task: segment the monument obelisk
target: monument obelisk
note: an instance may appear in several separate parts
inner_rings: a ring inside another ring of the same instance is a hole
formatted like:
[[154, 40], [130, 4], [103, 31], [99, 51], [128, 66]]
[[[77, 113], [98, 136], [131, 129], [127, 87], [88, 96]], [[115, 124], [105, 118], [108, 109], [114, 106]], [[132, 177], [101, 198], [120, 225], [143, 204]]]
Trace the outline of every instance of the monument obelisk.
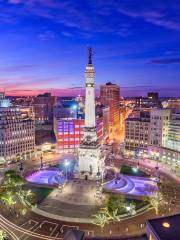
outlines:
[[94, 80], [95, 74], [94, 67], [92, 63], [92, 50], [90, 47], [88, 50], [89, 54], [88, 59], [88, 63], [86, 67], [85, 75], [86, 79], [86, 88], [85, 111], [85, 118], [84, 137], [80, 145], [78, 153], [78, 158], [79, 174], [81, 178], [97, 179], [102, 177], [104, 166], [104, 159], [102, 155], [101, 145], [98, 141], [96, 130], [96, 126], [95, 105], [95, 95]]

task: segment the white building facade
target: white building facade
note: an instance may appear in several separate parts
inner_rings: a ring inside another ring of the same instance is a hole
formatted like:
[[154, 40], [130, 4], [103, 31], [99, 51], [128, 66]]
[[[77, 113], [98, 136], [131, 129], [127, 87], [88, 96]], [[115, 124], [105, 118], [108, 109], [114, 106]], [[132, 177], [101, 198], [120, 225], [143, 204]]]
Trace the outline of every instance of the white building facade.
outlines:
[[150, 127], [150, 116], [148, 112], [142, 112], [144, 111], [140, 112], [135, 116], [137, 117], [130, 117], [126, 119], [125, 124], [125, 153], [128, 155], [140, 155], [146, 152], [149, 143]]
[[170, 122], [170, 118], [171, 110], [169, 109], [151, 109], [150, 118], [150, 145], [152, 146], [165, 147], [168, 139], [169, 127]]
[[23, 112], [21, 112], [20, 108], [8, 106], [7, 105], [5, 106], [1, 105], [0, 110], [0, 159], [6, 161], [4, 162], [16, 161], [29, 158], [34, 154], [35, 142], [35, 125], [34, 120], [29, 117], [27, 113]]

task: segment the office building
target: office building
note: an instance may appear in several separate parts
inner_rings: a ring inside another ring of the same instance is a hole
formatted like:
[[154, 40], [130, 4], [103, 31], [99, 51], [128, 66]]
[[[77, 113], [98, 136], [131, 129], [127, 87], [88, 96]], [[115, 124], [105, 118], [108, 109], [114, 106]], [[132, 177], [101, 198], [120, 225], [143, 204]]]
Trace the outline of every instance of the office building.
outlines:
[[174, 171], [179, 175], [180, 175], [179, 166], [180, 168], [180, 111], [178, 110], [173, 110], [171, 114], [169, 126], [167, 141], [166, 142], [165, 147], [161, 147], [153, 151], [159, 156], [159, 160], [168, 165]]
[[54, 116], [57, 118], [78, 118], [78, 111], [79, 105], [77, 101], [73, 98], [65, 97], [61, 98], [58, 98], [56, 105], [54, 107]]
[[103, 131], [103, 138], [104, 140], [108, 140], [109, 138], [109, 121], [110, 115], [109, 108], [108, 106], [98, 105], [96, 107], [96, 119], [97, 117], [101, 119], [102, 119]]
[[157, 107], [161, 107], [161, 101], [159, 99], [159, 94], [156, 92], [148, 92], [147, 96], [145, 97], [136, 97], [135, 100], [135, 106], [141, 108], [148, 108]]
[[49, 125], [49, 130], [53, 128], [53, 109], [56, 102], [56, 97], [50, 95], [52, 94], [49, 93], [43, 93], [45, 94], [38, 95], [34, 100], [34, 104], [35, 118], [36, 128], [39, 129], [43, 128], [43, 125]]
[[169, 99], [166, 103], [166, 104], [168, 108], [180, 109], [180, 98], [176, 99]]
[[[83, 104], [82, 106], [80, 101], [77, 102], [74, 98], [64, 97], [66, 98], [59, 98], [57, 102], [57, 104], [54, 109], [54, 131], [56, 138], [57, 146], [60, 152], [61, 151], [72, 151], [76, 150], [79, 146], [81, 141], [83, 140], [84, 134], [85, 116]], [[109, 117], [109, 113], [108, 108], [103, 106], [97, 106], [96, 109], [96, 131], [98, 139], [101, 142], [103, 138], [107, 137], [108, 135]]]
[[[77, 150], [77, 149], [80, 145], [80, 144], [84, 137], [84, 128], [85, 120], [83, 119], [75, 119], [67, 118], [68, 119], [59, 118], [61, 119], [55, 118], [54, 123], [54, 128], [57, 144], [58, 149], [61, 153], [61, 151], [65, 151], [65, 152]], [[98, 141], [99, 139], [100, 143], [103, 137], [103, 125], [102, 118], [97, 118], [96, 121], [96, 130]]]
[[159, 96], [158, 92], [148, 92], [148, 99], [151, 99], [151, 101], [158, 102]]
[[6, 99], [4, 99], [0, 101], [1, 102], [0, 107], [0, 158], [7, 162], [12, 161], [16, 161], [24, 159], [30, 158], [33, 156], [35, 144], [35, 126], [34, 121], [31, 117], [31, 115], [28, 115], [28, 112], [23, 111], [22, 112], [20, 108], [16, 107], [10, 105], [10, 102], [8, 105]]
[[139, 111], [139, 117], [136, 113], [136, 116], [132, 115], [125, 120], [125, 147], [126, 153], [132, 154], [133, 155], [134, 153], [139, 154], [141, 150], [142, 152], [145, 151], [146, 151], [149, 143], [150, 127], [150, 116], [149, 112], [145, 112], [141, 111], [140, 113]]
[[180, 151], [180, 110], [173, 110], [171, 116], [169, 126], [168, 136], [167, 140], [166, 145], [167, 148], [172, 149], [178, 151]]
[[169, 130], [170, 118], [171, 110], [169, 109], [159, 109], [153, 108], [155, 109], [151, 109], [150, 118], [150, 145], [152, 146], [161, 147], [165, 147], [167, 143]]
[[109, 82], [104, 85], [100, 86], [100, 100], [102, 105], [107, 106], [109, 107], [109, 111], [110, 119], [109, 118], [110, 124], [110, 132], [112, 136], [114, 138], [119, 131], [120, 125], [120, 115], [119, 108], [120, 94], [120, 90], [119, 86], [110, 82]]

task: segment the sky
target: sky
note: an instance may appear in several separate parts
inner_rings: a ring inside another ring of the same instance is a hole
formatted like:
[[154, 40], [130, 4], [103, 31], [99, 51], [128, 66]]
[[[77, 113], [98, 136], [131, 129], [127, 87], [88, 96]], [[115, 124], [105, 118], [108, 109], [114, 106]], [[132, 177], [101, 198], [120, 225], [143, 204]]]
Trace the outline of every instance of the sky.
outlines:
[[160, 96], [173, 96], [180, 97], [180, 0], [0, 0], [0, 91], [5, 90], [8, 95], [32, 95], [48, 91], [55, 95], [75, 95], [83, 92], [85, 84], [84, 73], [87, 62], [87, 49], [90, 45], [93, 49], [93, 62], [96, 73], [95, 83], [97, 91], [100, 85], [110, 81], [117, 84], [121, 87], [121, 96], [133, 96], [146, 95], [148, 91], [159, 91]]

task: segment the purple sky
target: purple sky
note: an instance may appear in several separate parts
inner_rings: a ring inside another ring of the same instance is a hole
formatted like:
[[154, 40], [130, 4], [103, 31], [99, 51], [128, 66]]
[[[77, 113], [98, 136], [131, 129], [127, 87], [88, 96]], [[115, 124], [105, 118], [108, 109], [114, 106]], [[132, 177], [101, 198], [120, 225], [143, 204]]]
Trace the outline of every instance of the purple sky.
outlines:
[[159, 91], [161, 96], [180, 96], [180, 2], [175, 0], [145, 0], [113, 0], [106, 1], [100, 0], [79, 0], [75, 1], [71, 0], [0, 0], [0, 90], [6, 89], [7, 93], [13, 95], [30, 95], [39, 93], [45, 91], [50, 91], [54, 94], [63, 95], [75, 95], [82, 92], [84, 85], [84, 73], [87, 60], [87, 47], [92, 46], [94, 50], [93, 62], [96, 70], [96, 88], [107, 81], [111, 81], [120, 85], [122, 96], [131, 96], [146, 95], [147, 91]]

